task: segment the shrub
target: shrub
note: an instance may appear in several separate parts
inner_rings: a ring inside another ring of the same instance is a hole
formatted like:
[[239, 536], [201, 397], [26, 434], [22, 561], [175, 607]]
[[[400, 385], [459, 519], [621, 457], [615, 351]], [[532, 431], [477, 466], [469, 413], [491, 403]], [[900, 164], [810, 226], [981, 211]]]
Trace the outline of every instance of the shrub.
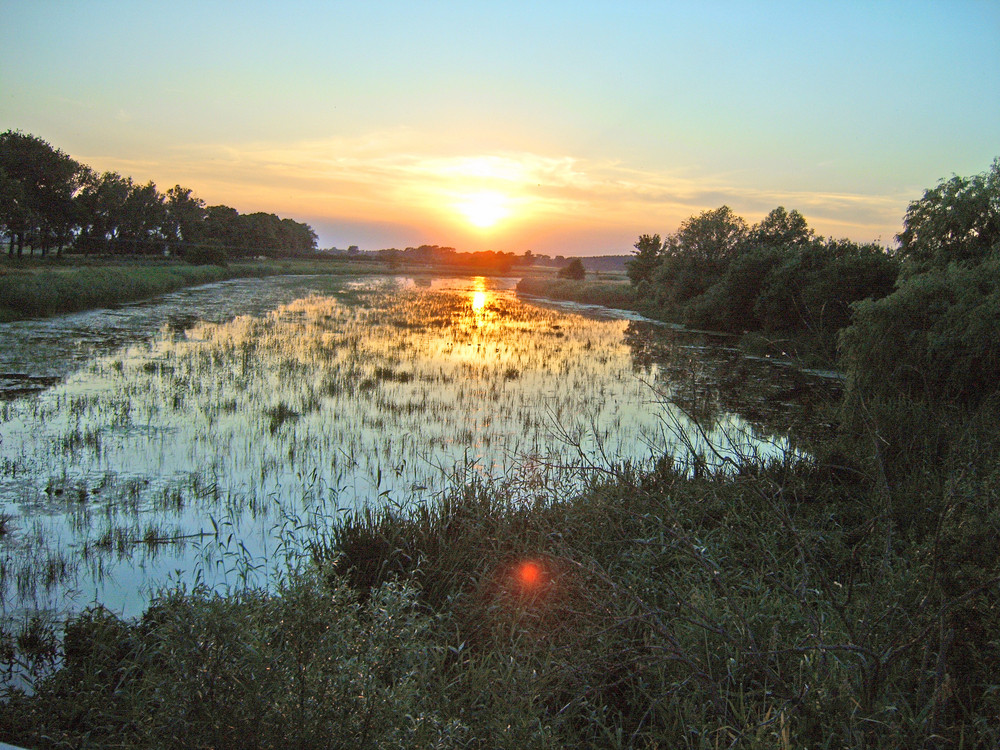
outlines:
[[859, 302], [854, 308], [855, 321], [841, 336], [842, 359], [848, 376], [848, 399], [865, 400], [902, 395], [935, 403], [951, 402], [974, 405], [996, 392], [1000, 384], [1000, 259], [995, 258], [976, 267], [968, 268], [955, 265], [906, 278], [894, 293], [882, 299]]
[[579, 258], [573, 258], [569, 263], [558, 271], [557, 276], [564, 279], [581, 280], [585, 278], [586, 272], [582, 262]]
[[211, 265], [226, 266], [230, 257], [224, 248], [210, 245], [201, 245], [188, 248], [184, 254], [184, 260], [193, 265]]

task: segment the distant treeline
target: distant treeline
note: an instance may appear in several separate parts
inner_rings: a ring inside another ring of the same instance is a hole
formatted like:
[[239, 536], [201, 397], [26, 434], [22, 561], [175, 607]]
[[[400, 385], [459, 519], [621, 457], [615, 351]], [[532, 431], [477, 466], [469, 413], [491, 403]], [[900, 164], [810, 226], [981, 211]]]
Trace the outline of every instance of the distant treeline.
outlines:
[[78, 252], [141, 255], [170, 253], [195, 262], [221, 262], [229, 258], [262, 256], [289, 257], [314, 252], [318, 237], [309, 225], [267, 213], [240, 214], [237, 210], [224, 205], [208, 206], [189, 189], [178, 185], [161, 194], [153, 182], [139, 184], [115, 172], [97, 173], [36, 136], [9, 131], [0, 134], [0, 229], [7, 239], [9, 256], [21, 256], [26, 248], [45, 254], [69, 247]]
[[[605, 255], [601, 256], [590, 256], [579, 258], [587, 272], [595, 272], [622, 273], [626, 271], [627, 266], [632, 256], [626, 255]], [[562, 266], [569, 263], [571, 259], [563, 259], [564, 262], [558, 265]]]
[[[391, 264], [410, 263], [469, 269], [478, 269], [502, 273], [512, 269], [533, 266], [562, 269], [577, 258], [560, 255], [537, 254], [529, 250], [521, 254], [498, 251], [459, 252], [453, 246], [425, 245], [417, 247], [408, 247], [404, 249], [390, 248], [362, 253], [356, 246], [347, 251], [348, 255], [361, 255], [375, 258]], [[632, 255], [607, 255], [580, 258], [586, 270], [594, 272], [624, 272]]]
[[373, 253], [377, 258], [391, 265], [397, 265], [401, 263], [416, 264], [450, 267], [457, 269], [470, 269], [501, 273], [507, 272], [516, 266], [523, 267], [533, 265], [537, 258], [530, 250], [521, 255], [510, 252], [484, 251], [474, 252], [459, 252], [452, 247], [433, 245], [422, 245], [418, 247], [408, 247], [402, 250], [394, 248], [383, 249]]

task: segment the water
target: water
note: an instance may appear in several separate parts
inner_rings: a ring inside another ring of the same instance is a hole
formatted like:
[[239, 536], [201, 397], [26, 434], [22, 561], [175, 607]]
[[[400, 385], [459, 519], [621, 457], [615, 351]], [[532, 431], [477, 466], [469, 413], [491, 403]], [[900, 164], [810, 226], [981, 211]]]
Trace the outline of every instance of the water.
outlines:
[[620, 316], [519, 300], [512, 279], [449, 279], [303, 277], [236, 281], [187, 290], [144, 304], [0, 327], [0, 507], [5, 533], [0, 538], [0, 598], [8, 620], [41, 610], [59, 616], [98, 602], [127, 617], [141, 612], [158, 585], [199, 580], [218, 587], [261, 582], [301, 553], [303, 542], [349, 511], [365, 505], [426, 503], [471, 473], [496, 478], [527, 494], [567, 495], [579, 490], [583, 469], [606, 469], [621, 460], [652, 461], [667, 453], [684, 460], [696, 452], [715, 462], [739, 454], [777, 455], [791, 449], [780, 425], [757, 413], [762, 405], [729, 401], [722, 379], [757, 378], [733, 350]]

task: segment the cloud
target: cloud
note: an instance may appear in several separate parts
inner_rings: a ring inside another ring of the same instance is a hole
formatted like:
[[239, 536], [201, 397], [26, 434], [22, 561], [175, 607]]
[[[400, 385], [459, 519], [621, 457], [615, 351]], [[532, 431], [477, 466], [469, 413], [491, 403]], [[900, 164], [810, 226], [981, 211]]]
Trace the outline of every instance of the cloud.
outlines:
[[260, 142], [232, 145], [207, 144], [180, 147], [161, 157], [161, 162], [121, 163], [125, 166], [171, 175], [170, 181], [192, 186], [198, 195], [211, 195], [209, 202], [227, 202], [242, 210], [269, 210], [328, 225], [338, 222], [369, 225], [414, 226], [415, 234], [448, 233], [441, 241], [454, 243], [456, 235], [474, 238], [474, 229], [465, 226], [455, 207], [469, 194], [491, 190], [508, 196], [512, 217], [506, 238], [523, 242], [533, 235], [557, 242], [558, 230], [576, 238], [590, 230], [602, 236], [636, 236], [643, 231], [671, 232], [687, 217], [724, 204], [753, 222], [778, 205], [800, 210], [820, 233], [866, 241], [895, 234], [910, 196], [798, 190], [762, 190], [731, 175], [698, 172], [693, 168], [670, 170], [646, 169], [616, 161], [561, 154], [550, 155], [523, 151], [464, 153], [443, 136], [428, 137], [404, 127], [347, 137], [339, 137], [285, 144]]

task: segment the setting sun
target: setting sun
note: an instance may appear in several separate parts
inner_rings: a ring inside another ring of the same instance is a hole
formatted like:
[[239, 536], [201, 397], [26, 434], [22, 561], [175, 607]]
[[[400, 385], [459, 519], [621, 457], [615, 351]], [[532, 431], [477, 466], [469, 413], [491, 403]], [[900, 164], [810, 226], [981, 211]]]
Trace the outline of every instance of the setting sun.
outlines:
[[466, 219], [470, 223], [479, 228], [489, 228], [510, 215], [509, 202], [508, 197], [500, 193], [489, 191], [485, 191], [467, 195], [454, 206]]

